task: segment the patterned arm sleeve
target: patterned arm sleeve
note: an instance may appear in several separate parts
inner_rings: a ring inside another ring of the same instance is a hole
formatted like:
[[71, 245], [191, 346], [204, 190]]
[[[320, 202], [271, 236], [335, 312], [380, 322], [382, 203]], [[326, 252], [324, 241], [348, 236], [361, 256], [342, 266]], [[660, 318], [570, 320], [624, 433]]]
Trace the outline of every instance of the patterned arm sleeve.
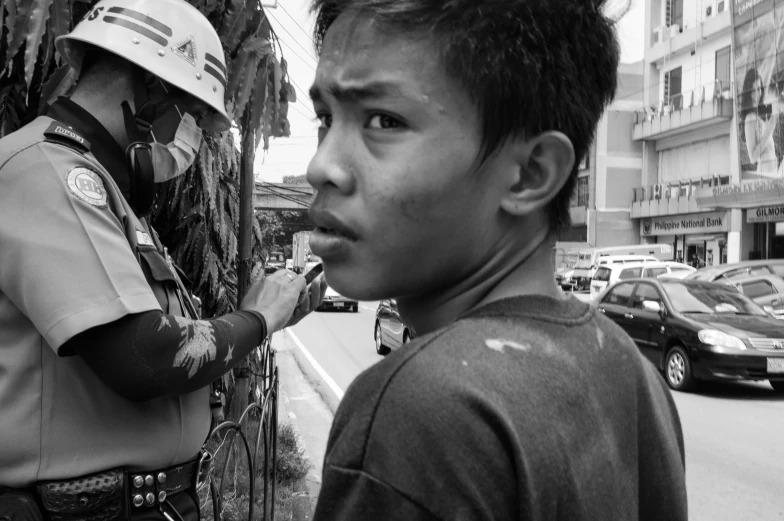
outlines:
[[193, 320], [156, 311], [127, 316], [114, 322], [93, 328], [73, 338], [61, 348], [60, 354], [79, 354], [105, 384], [120, 395], [134, 401], [144, 401], [161, 397], [188, 393], [205, 386], [221, 376], [261, 343], [266, 335], [266, 325], [263, 315], [253, 311], [238, 311], [213, 320]]

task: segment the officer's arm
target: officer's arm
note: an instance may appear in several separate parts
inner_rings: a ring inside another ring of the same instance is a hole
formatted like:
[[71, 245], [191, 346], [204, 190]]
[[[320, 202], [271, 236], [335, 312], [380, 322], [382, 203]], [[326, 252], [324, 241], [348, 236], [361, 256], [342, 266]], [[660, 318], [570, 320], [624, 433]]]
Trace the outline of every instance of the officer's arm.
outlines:
[[60, 355], [76, 354], [82, 357], [95, 374], [113, 391], [132, 401], [144, 401], [157, 398], [188, 393], [205, 386], [219, 378], [255, 348], [268, 333], [263, 315], [254, 311], [238, 311], [213, 320], [192, 320], [177, 316], [165, 315], [160, 311], [149, 311], [143, 313], [128, 315], [114, 322], [92, 328], [72, 338], [61, 347]]

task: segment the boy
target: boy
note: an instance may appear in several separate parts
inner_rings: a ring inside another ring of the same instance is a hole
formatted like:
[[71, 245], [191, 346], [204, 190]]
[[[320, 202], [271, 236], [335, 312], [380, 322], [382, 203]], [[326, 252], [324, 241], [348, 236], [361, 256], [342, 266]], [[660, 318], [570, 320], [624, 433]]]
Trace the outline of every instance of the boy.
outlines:
[[315, 520], [682, 520], [687, 518], [682, 431], [674, 404], [660, 375], [619, 328], [577, 299], [562, 297], [554, 282], [550, 248], [558, 230], [569, 222], [568, 204], [576, 179], [575, 159], [586, 155], [601, 113], [614, 96], [619, 50], [612, 21], [603, 14], [601, 0], [314, 0], [320, 61], [311, 94], [321, 124], [318, 150], [308, 169], [308, 180], [318, 191], [310, 213], [316, 227], [309, 242], [313, 253], [322, 258], [329, 284], [342, 294], [364, 300], [396, 297], [403, 320], [418, 332], [419, 338], [360, 375], [348, 390], [338, 410], [329, 439]]

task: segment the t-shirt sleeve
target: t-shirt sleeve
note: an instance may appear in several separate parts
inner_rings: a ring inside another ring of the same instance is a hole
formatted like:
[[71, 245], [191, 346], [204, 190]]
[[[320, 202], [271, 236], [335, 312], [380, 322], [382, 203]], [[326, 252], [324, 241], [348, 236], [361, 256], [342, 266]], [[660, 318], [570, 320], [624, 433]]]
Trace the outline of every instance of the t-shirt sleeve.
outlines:
[[642, 388], [638, 393], [639, 473], [641, 482], [639, 489], [640, 521], [655, 521], [663, 519], [675, 521], [685, 521], [688, 517], [685, 475], [685, 451], [682, 428], [675, 403], [662, 377], [651, 363], [644, 361], [644, 375]]
[[361, 471], [332, 466], [327, 466], [324, 471], [324, 479], [313, 521], [329, 521], [333, 520], [350, 521], [370, 520], [379, 521], [434, 521], [438, 518], [396, 489]]
[[85, 158], [63, 146], [41, 143], [19, 153], [0, 169], [0, 289], [31, 321], [47, 342], [55, 351], [71, 337], [95, 326], [111, 322], [128, 314], [160, 309], [117, 219], [105, 203], [105, 183]]

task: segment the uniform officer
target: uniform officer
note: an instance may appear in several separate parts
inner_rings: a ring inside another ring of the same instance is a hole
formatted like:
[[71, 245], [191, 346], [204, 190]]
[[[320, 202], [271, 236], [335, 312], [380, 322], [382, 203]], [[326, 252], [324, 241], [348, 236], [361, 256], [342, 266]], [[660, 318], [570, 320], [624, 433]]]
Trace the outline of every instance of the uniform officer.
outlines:
[[203, 15], [183, 0], [103, 0], [69, 34], [55, 41], [58, 51], [80, 76], [69, 98], [59, 98], [46, 114], [0, 141], [0, 488], [0, 512], [30, 490], [46, 516], [61, 519], [199, 519], [194, 485], [199, 452], [210, 427], [209, 385], [241, 360], [270, 333], [296, 322], [319, 305], [327, 284], [319, 277], [308, 287], [303, 277], [284, 270], [254, 281], [238, 311], [212, 320], [198, 319], [170, 259], [146, 221], [156, 183], [185, 172], [199, 150], [202, 128], [225, 131], [231, 125], [224, 108], [226, 70], [219, 38]]

